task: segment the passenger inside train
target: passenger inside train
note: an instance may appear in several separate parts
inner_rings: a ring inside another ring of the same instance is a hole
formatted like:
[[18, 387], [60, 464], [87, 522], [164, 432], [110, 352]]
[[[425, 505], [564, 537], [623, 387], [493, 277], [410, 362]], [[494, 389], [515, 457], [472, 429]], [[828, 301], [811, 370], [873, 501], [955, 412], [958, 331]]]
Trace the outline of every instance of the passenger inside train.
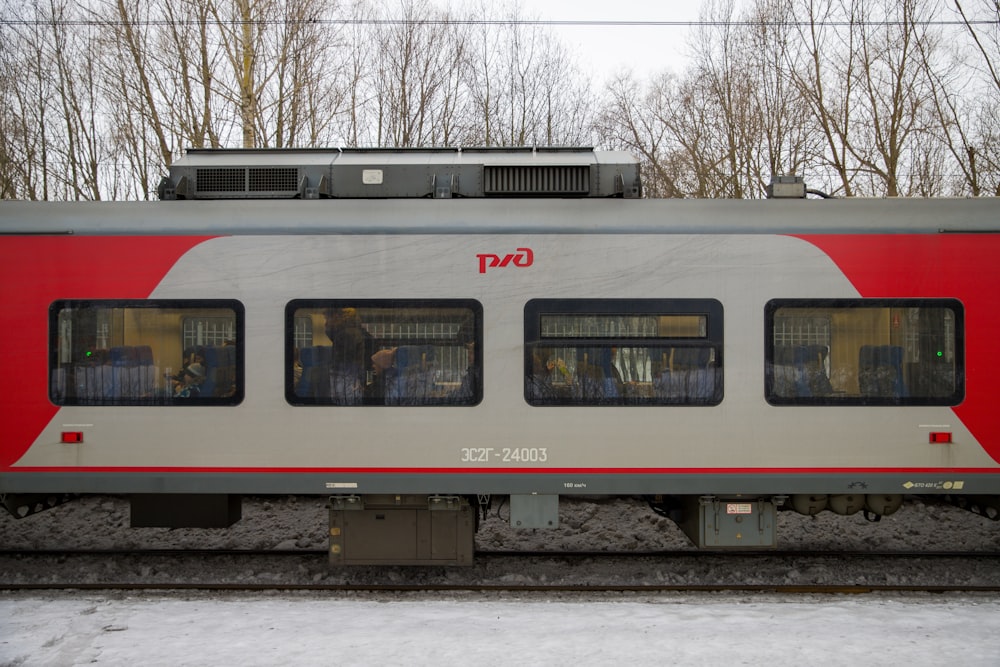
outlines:
[[470, 300], [384, 300], [352, 301], [312, 300], [292, 302], [287, 309], [293, 335], [286, 350], [291, 376], [286, 384], [286, 398], [291, 404], [348, 406], [365, 405], [414, 406], [449, 405], [473, 405], [481, 401], [482, 385], [477, 350], [482, 340], [481, 305]]
[[235, 302], [188, 302], [145, 300], [141, 301], [57, 301], [50, 310], [52, 338], [50, 346], [50, 397], [57, 405], [79, 405], [171, 404], [175, 401], [228, 404], [238, 403], [242, 393], [239, 380], [242, 370], [240, 345], [243, 307]]
[[722, 308], [718, 301], [705, 299], [558, 300], [536, 299], [525, 306], [526, 329], [525, 400], [532, 405], [715, 405], [722, 400], [721, 352], [722, 348]]
[[768, 305], [766, 319], [771, 345], [768, 355], [768, 400], [778, 404], [786, 402], [825, 404], [845, 403], [862, 404], [953, 402], [960, 400], [961, 384], [959, 380], [963, 359], [961, 303], [950, 300], [912, 300], [898, 305], [846, 300], [819, 302], [775, 300]]

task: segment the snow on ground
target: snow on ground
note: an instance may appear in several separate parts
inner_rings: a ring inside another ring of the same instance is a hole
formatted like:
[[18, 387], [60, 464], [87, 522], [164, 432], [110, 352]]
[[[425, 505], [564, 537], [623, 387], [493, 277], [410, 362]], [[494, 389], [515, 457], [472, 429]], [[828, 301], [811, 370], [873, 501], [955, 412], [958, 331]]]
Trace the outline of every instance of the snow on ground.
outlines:
[[[1000, 666], [1000, 596], [983, 594], [808, 596], [732, 594], [419, 594], [299, 593], [277, 594], [126, 594], [57, 592], [0, 594], [0, 667], [11, 665], [379, 665], [726, 665], [825, 665]], [[322, 500], [305, 498], [246, 498], [243, 520], [228, 530], [129, 529], [127, 500], [94, 496], [18, 521], [0, 516], [0, 548], [27, 548], [326, 548], [326, 513]], [[779, 545], [805, 549], [884, 549], [979, 550], [1000, 552], [1000, 524], [954, 508], [915, 501], [879, 523], [825, 513], [813, 518], [779, 513]], [[484, 522], [476, 541], [480, 549], [690, 549], [677, 527], [632, 499], [563, 502], [558, 530], [514, 531], [505, 523], [502, 509]], [[736, 578], [750, 579], [759, 560]], [[588, 579], [620, 575], [586, 571]], [[800, 573], [808, 580], [823, 579], [815, 573]], [[0, 577], [13, 582], [15, 572], [0, 573]]]
[[[87, 496], [17, 521], [0, 509], [0, 548], [195, 548], [326, 549], [328, 540], [328, 509], [324, 498], [293, 496], [269, 497], [246, 497], [243, 501], [243, 519], [228, 529], [129, 528], [129, 500], [114, 496]], [[907, 549], [1000, 551], [1000, 523], [951, 506], [911, 500], [896, 513], [872, 524], [859, 513], [845, 518], [828, 511], [813, 517], [789, 512], [778, 513], [778, 547], [812, 549]], [[564, 497], [560, 499], [560, 526], [552, 530], [514, 530], [506, 521], [510, 510], [505, 506], [495, 506], [476, 534], [477, 549], [490, 550], [516, 549], [621, 550], [694, 549], [675, 523], [652, 512], [641, 500], [630, 498], [582, 498]]]
[[195, 596], [182, 599], [154, 596], [120, 597], [63, 594], [46, 596], [0, 596], [0, 665], [242, 665], [432, 666], [449, 665], [760, 665], [770, 667], [785, 665], [863, 666], [880, 665], [994, 667], [1000, 663], [1000, 599], [974, 596], [820, 596], [816, 597], [667, 595], [647, 597], [605, 595], [601, 599], [538, 595], [512, 598], [397, 596], [373, 600], [339, 596]]

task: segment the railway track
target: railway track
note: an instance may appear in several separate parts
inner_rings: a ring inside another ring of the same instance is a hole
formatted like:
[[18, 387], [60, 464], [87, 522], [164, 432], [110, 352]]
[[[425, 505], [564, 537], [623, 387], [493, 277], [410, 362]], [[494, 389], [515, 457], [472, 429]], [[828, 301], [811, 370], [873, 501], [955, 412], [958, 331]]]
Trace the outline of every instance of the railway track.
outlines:
[[867, 551], [693, 552], [689, 551], [605, 552], [507, 551], [478, 553], [476, 563], [470, 568], [365, 566], [329, 569], [322, 550], [88, 549], [50, 550], [0, 550], [0, 591], [84, 590], [157, 591], [165, 590], [266, 592], [271, 591], [383, 592], [650, 593], [733, 592], [742, 593], [835, 594], [930, 592], [1000, 593], [1000, 553], [979, 551]]
[[[476, 559], [517, 558], [557, 558], [566, 559], [611, 558], [633, 559], [648, 558], [674, 559], [681, 558], [865, 558], [875, 557], [890, 558], [943, 558], [1000, 559], [1000, 551], [970, 550], [963, 551], [943, 550], [804, 550], [797, 549], [777, 550], [707, 550], [680, 549], [676, 550], [597, 550], [591, 551], [569, 550], [476, 550]], [[279, 556], [294, 557], [303, 556], [326, 557], [327, 551], [320, 549], [230, 549], [208, 548], [99, 549], [95, 548], [61, 549], [0, 549], [0, 558], [9, 557], [139, 556], [185, 556], [214, 557], [237, 556]]]
[[345, 592], [374, 593], [578, 593], [582, 594], [607, 593], [665, 594], [670, 593], [754, 593], [808, 595], [857, 595], [883, 593], [1000, 593], [1000, 585], [993, 586], [956, 584], [924, 586], [918, 585], [842, 585], [717, 584], [666, 585], [618, 584], [553, 584], [549, 585], [527, 584], [293, 584], [175, 583], [125, 583], [117, 582], [95, 583], [50, 582], [46, 583], [28, 583], [0, 584], [1, 591], [117, 591], [122, 592], [167, 591], [230, 592]]

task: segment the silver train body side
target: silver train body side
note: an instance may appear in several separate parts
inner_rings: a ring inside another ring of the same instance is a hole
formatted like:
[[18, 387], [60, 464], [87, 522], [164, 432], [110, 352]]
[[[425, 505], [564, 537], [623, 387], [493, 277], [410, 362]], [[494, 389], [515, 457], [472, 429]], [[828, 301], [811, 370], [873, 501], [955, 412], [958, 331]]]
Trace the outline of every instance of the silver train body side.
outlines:
[[[901, 484], [940, 478], [940, 474], [895, 472], [902, 469], [995, 469], [997, 463], [949, 407], [793, 407], [769, 405], [764, 396], [764, 308], [771, 298], [862, 298], [843, 269], [803, 235], [848, 235], [862, 245], [873, 235], [975, 233], [979, 243], [995, 243], [996, 203], [990, 200], [948, 201], [699, 202], [689, 201], [422, 201], [214, 202], [142, 204], [3, 204], [4, 232], [138, 237], [172, 235], [204, 237], [174, 263], [149, 296], [154, 299], [236, 299], [246, 307], [246, 396], [238, 406], [175, 411], [143, 406], [64, 406], [10, 469], [30, 468], [32, 476], [3, 475], [6, 490], [55, 490], [44, 470], [54, 468], [78, 490], [175, 491], [210, 488], [228, 492], [320, 492], [345, 482], [381, 492], [560, 492], [568, 488], [604, 493], [809, 491], [864, 482], [869, 489], [898, 490]], [[725, 313], [725, 399], [713, 407], [534, 407], [524, 400], [524, 304], [535, 298], [615, 299], [712, 298], [722, 303]], [[284, 308], [292, 299], [388, 299], [467, 298], [483, 304], [483, 400], [470, 408], [306, 408], [289, 405], [284, 396]], [[475, 462], [462, 460], [466, 448], [546, 448], [544, 465]], [[480, 267], [480, 256], [514, 254], [518, 248], [531, 248], [532, 266]], [[924, 424], [949, 424], [954, 430], [953, 447], [928, 444]], [[58, 434], [66, 424], [88, 424], [83, 447], [60, 445]], [[115, 272], [115, 257], [99, 257], [92, 270]], [[981, 473], [974, 484], [995, 492], [996, 475]], [[976, 282], [995, 280], [995, 268], [975, 267]], [[102, 472], [74, 476], [74, 467]], [[174, 467], [206, 473], [167, 473]]]
[[[1000, 368], [991, 334], [1000, 327], [1000, 270], [994, 258], [1000, 257], [1000, 204], [995, 200], [696, 201], [553, 199], [292, 200], [178, 201], [151, 203], [0, 203], [3, 331], [44, 332], [43, 341], [8, 338], [34, 380], [3, 391], [3, 424], [20, 424], [0, 435], [0, 494], [110, 493], [137, 494], [318, 494], [343, 497], [512, 495], [522, 498], [593, 494], [766, 499], [796, 495], [934, 493], [986, 497], [1000, 495], [1000, 434], [991, 411], [1000, 398]], [[623, 303], [647, 300], [711, 301], [721, 308], [720, 400], [698, 405], [536, 405], [526, 400], [526, 314], [537, 300]], [[460, 300], [481, 305], [480, 394], [475, 404], [436, 406], [378, 405], [301, 405], [289, 400], [289, 303], [320, 301]], [[52, 404], [53, 303], [88, 300], [229, 301], [242, 306], [240, 398], [232, 404], [193, 406]], [[961, 306], [961, 396], [947, 404], [784, 404], [767, 395], [776, 359], [768, 357], [767, 311], [777, 301], [905, 303], [940, 298]], [[165, 260], [156, 249], [176, 245]]]

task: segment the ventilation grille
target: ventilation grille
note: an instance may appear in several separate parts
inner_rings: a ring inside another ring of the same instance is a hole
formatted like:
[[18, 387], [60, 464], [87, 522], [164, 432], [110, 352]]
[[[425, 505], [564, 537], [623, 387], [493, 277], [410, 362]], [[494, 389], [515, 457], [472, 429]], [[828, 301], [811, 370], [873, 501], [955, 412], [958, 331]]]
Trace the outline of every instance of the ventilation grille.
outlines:
[[298, 168], [249, 168], [249, 191], [254, 192], [289, 191], [298, 189]]
[[205, 192], [241, 192], [245, 190], [245, 168], [206, 168], [196, 170], [196, 176], [197, 190]]
[[189, 149], [186, 155], [170, 164], [170, 173], [156, 186], [160, 199], [177, 200], [300, 199], [474, 198], [640, 198], [641, 184], [637, 160], [619, 151], [596, 151], [591, 148], [554, 147], [366, 149], [357, 148], [273, 149]]
[[253, 168], [200, 168], [196, 170], [197, 192], [202, 193], [231, 193], [235, 194], [297, 192], [299, 180], [299, 169], [295, 167], [255, 167]]
[[485, 166], [484, 171], [485, 195], [553, 195], [572, 194], [577, 195], [590, 193], [590, 171], [588, 166], [553, 166], [549, 167], [529, 166]]

